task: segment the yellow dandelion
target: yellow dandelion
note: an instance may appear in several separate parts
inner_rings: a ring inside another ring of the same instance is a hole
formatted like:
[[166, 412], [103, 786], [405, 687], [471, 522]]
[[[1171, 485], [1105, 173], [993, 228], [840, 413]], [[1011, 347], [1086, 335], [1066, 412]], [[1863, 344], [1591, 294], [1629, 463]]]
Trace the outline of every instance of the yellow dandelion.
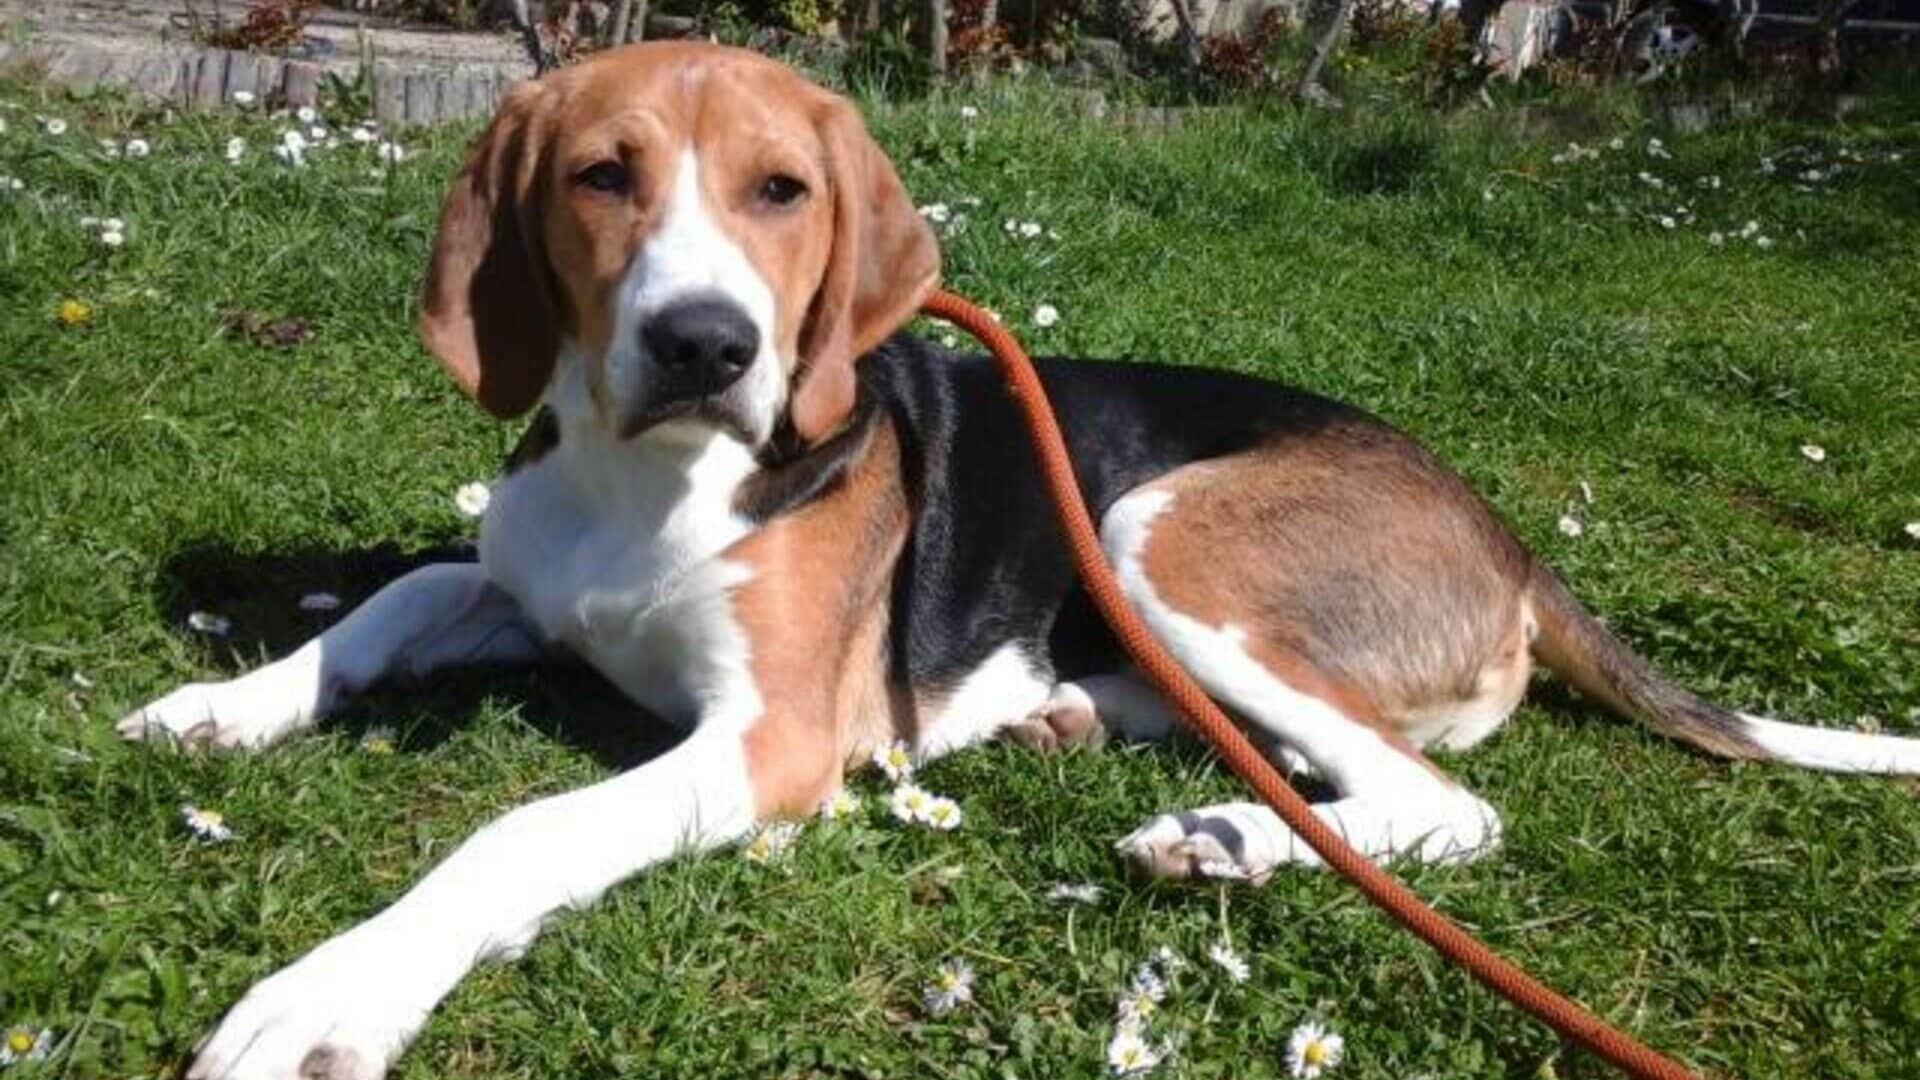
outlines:
[[71, 328], [85, 326], [91, 322], [94, 314], [93, 307], [85, 301], [75, 298], [69, 298], [60, 303], [55, 314], [61, 325]]

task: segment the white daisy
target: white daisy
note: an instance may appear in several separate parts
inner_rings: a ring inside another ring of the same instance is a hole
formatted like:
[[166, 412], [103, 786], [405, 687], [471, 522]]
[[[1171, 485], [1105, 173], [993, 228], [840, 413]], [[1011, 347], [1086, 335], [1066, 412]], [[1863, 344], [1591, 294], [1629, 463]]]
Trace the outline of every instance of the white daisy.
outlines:
[[110, 139], [101, 139], [99, 142], [102, 153], [108, 158], [118, 158], [121, 153], [121, 146], [116, 140]]
[[454, 503], [459, 512], [468, 518], [478, 518], [484, 515], [490, 503], [490, 488], [486, 483], [475, 481], [460, 486], [454, 494]]
[[53, 1047], [52, 1032], [48, 1029], [22, 1025], [9, 1028], [6, 1032], [4, 1041], [0, 1041], [0, 1066], [9, 1066], [19, 1062], [43, 1061], [51, 1052]]
[[962, 811], [956, 801], [947, 797], [939, 796], [932, 799], [925, 810], [924, 822], [936, 830], [951, 831], [959, 827], [962, 822]]
[[65, 120], [57, 117], [49, 117], [44, 120], [44, 129], [47, 134], [53, 136], [61, 136], [67, 131], [68, 125]]
[[255, 95], [251, 92], [242, 90], [236, 91], [231, 95], [231, 99], [236, 105], [247, 106], [253, 104], [255, 100]]
[[1558, 529], [1564, 535], [1570, 538], [1577, 538], [1584, 534], [1584, 525], [1580, 519], [1570, 514], [1563, 514], [1558, 521]]
[[1610, 140], [1608, 145], [1611, 150], [1618, 151], [1624, 149], [1625, 145], [1624, 137], [1616, 136]]
[[1917, 541], [1920, 541], [1920, 520], [1909, 522], [1904, 526], [1904, 532], [1910, 537]]
[[1020, 224], [1019, 229], [1019, 235], [1023, 238], [1029, 239], [1040, 236], [1043, 232], [1043, 228], [1038, 222], [1028, 221]]
[[1043, 303], [1036, 308], [1033, 315], [1033, 321], [1036, 326], [1043, 329], [1054, 327], [1059, 321], [1061, 315], [1055, 306]]
[[247, 145], [242, 137], [234, 136], [227, 141], [224, 151], [224, 156], [228, 162], [236, 164], [241, 161], [245, 154]]
[[1724, 237], [1722, 233], [1718, 231], [1711, 231], [1706, 239], [1711, 246], [1722, 246], [1724, 242]]
[[373, 130], [365, 126], [357, 126], [349, 131], [349, 138], [354, 142], [364, 144], [375, 142], [378, 136]]
[[1659, 224], [1664, 228], [1670, 230], [1676, 227], [1677, 223], [1674, 217], [1667, 215], [1662, 215], [1657, 218]]
[[192, 611], [187, 618], [187, 625], [194, 631], [212, 636], [225, 636], [230, 632], [232, 624], [230, 619], [222, 615], [201, 611]]
[[822, 801], [818, 815], [825, 820], [841, 820], [851, 818], [862, 809], [862, 801], [859, 796], [843, 788]]
[[919, 208], [919, 214], [935, 224], [943, 224], [948, 222], [952, 215], [950, 208], [945, 203], [935, 203]]
[[1238, 984], [1247, 982], [1250, 976], [1250, 968], [1246, 960], [1236, 953], [1226, 941], [1219, 941], [1209, 947], [1207, 955], [1212, 962], [1223, 970], [1231, 982]]
[[299, 167], [305, 165], [305, 153], [309, 145], [307, 139], [298, 131], [289, 130], [283, 133], [279, 144], [274, 147], [273, 152], [276, 157], [290, 166]]
[[904, 741], [896, 740], [875, 750], [872, 755], [872, 761], [886, 776], [889, 781], [897, 784], [910, 778], [915, 770], [910, 750]]
[[323, 591], [305, 594], [298, 601], [299, 610], [310, 612], [326, 612], [338, 609], [342, 602], [339, 596], [332, 593]]
[[903, 822], [913, 822], [924, 821], [934, 797], [925, 790], [911, 783], [902, 783], [894, 789], [889, 800], [890, 811], [895, 818]]
[[1814, 463], [1823, 463], [1826, 459], [1827, 453], [1823, 447], [1815, 444], [1805, 444], [1800, 447], [1800, 454], [1807, 460]]
[[1092, 883], [1082, 884], [1055, 883], [1050, 885], [1045, 894], [1047, 900], [1055, 902], [1091, 905], [1098, 904], [1104, 897], [1105, 891], [1103, 887]]
[[314, 125], [317, 120], [317, 112], [310, 106], [301, 106], [294, 111], [294, 118], [304, 125]]
[[129, 158], [147, 158], [151, 152], [151, 145], [146, 139], [134, 138], [127, 141], [124, 147], [125, 155]]
[[1144, 966], [1133, 975], [1128, 988], [1116, 1002], [1116, 1016], [1121, 1021], [1146, 1022], [1156, 1013], [1167, 992], [1165, 980], [1149, 966]]
[[231, 829], [227, 826], [221, 813], [215, 810], [199, 808], [189, 804], [181, 806], [181, 812], [184, 824], [197, 839], [210, 843], [219, 843], [231, 840], [233, 836]]
[[1122, 1024], [1117, 1026], [1107, 1048], [1107, 1062], [1115, 1077], [1132, 1077], [1145, 1076], [1156, 1068], [1165, 1058], [1165, 1049], [1147, 1042], [1140, 1027], [1134, 1024]]
[[1344, 1041], [1341, 1036], [1328, 1030], [1318, 1023], [1310, 1021], [1297, 1027], [1290, 1037], [1287, 1052], [1287, 1062], [1290, 1075], [1297, 1080], [1310, 1080], [1339, 1065], [1344, 1055]]
[[1760, 223], [1756, 220], [1749, 219], [1741, 228], [1738, 235], [1741, 239], [1749, 239], [1755, 235], [1760, 231], [1761, 227]]
[[376, 150], [381, 161], [391, 164], [396, 164], [404, 161], [406, 154], [405, 149], [397, 143], [386, 141], [381, 141]]
[[977, 119], [980, 115], [980, 111], [977, 107], [970, 105], [961, 105], [958, 111], [961, 118], [965, 120], [970, 120]]
[[105, 247], [116, 248], [123, 246], [125, 238], [123, 233], [116, 231], [106, 231], [101, 234], [100, 241]]
[[1756, 238], [1755, 242], [1756, 246], [1762, 249], [1768, 249], [1772, 247], [1774, 242], [1771, 238], [1763, 235]]
[[759, 827], [742, 848], [742, 855], [747, 861], [762, 864], [768, 864], [777, 861], [786, 853], [802, 832], [803, 826], [797, 822], [776, 822]]
[[971, 965], [963, 958], [953, 958], [943, 962], [936, 970], [933, 979], [923, 990], [923, 1002], [928, 1013], [934, 1016], [940, 1016], [973, 1001], [973, 986], [975, 975]]

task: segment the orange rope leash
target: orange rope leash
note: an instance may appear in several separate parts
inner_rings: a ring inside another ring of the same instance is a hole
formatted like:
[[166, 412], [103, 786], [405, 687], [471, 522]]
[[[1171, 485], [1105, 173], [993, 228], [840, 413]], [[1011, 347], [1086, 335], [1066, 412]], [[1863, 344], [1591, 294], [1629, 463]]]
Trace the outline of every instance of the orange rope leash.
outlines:
[[999, 364], [1011, 395], [1023, 414], [1082, 583], [1128, 653], [1228, 766], [1331, 866], [1353, 883], [1369, 900], [1494, 991], [1629, 1075], [1644, 1080], [1695, 1080], [1691, 1072], [1625, 1034], [1527, 974], [1425, 904], [1403, 884], [1353, 848], [1321, 820], [1142, 623], [1124, 595], [1101, 548], [1060, 431], [1040, 381], [1023, 349], [1010, 333], [969, 302], [947, 291], [935, 291], [921, 307], [925, 314], [954, 323], [983, 343]]

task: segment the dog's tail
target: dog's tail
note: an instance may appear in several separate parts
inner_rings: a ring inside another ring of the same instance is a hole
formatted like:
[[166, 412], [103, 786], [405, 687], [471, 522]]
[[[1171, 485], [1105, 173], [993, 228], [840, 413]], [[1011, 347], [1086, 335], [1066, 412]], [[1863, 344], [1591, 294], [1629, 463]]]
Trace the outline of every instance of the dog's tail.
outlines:
[[1885, 774], [1920, 774], [1920, 740], [1837, 730], [1787, 723], [1729, 711], [1706, 701], [1665, 677], [1618, 639], [1576, 600], [1554, 573], [1536, 562], [1532, 571], [1530, 594], [1538, 629], [1533, 649], [1539, 662], [1589, 696], [1667, 736], [1721, 757], [1778, 761], [1824, 771]]

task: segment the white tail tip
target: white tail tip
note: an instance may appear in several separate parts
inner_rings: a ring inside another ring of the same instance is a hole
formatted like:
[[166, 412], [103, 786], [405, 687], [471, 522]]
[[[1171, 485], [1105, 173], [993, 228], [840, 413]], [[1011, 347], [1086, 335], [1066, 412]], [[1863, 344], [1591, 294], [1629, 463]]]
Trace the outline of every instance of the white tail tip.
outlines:
[[1779, 761], [1817, 770], [1846, 773], [1897, 775], [1920, 774], [1920, 739], [1881, 735], [1787, 723], [1741, 713], [1747, 735], [1771, 757]]

